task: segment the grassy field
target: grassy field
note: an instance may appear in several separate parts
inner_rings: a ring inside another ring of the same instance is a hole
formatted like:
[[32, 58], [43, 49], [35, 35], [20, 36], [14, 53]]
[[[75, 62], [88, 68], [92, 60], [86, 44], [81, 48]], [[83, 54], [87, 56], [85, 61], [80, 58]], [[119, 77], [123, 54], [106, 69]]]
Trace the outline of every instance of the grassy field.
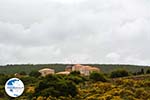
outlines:
[[[24, 71], [27, 73], [29, 73], [34, 70], [36, 70], [36, 71], [43, 68], [50, 68], [55, 69], [55, 72], [64, 71], [66, 67], [69, 64], [21, 64], [23, 65], [19, 64], [21, 65], [10, 65], [0, 66], [0, 73], [8, 74], [12, 74], [17, 73]], [[121, 68], [123, 68], [129, 71], [130, 72], [135, 72], [139, 71], [143, 68], [145, 71], [149, 68], [150, 68], [149, 66], [145, 66], [133, 65], [127, 65], [111, 64], [85, 64], [83, 65], [87, 65], [94, 66], [100, 68], [102, 72], [107, 73], [108, 73], [114, 70]]]

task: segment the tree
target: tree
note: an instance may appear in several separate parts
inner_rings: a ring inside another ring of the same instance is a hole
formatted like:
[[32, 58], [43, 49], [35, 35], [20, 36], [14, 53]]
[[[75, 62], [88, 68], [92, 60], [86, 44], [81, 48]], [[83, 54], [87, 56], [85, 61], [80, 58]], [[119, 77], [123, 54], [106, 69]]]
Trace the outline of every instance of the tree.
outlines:
[[137, 76], [138, 75], [144, 74], [144, 69], [142, 67], [141, 70], [137, 72]]
[[27, 75], [25, 71], [22, 71], [18, 74], [23, 75]]
[[129, 72], [127, 70], [123, 69], [117, 69], [119, 70], [112, 71], [110, 75], [111, 78], [122, 77], [129, 76]]
[[89, 79], [92, 79], [94, 81], [99, 81], [106, 82], [107, 80], [105, 76], [104, 75], [104, 74], [96, 72], [92, 72], [94, 73], [91, 73], [89, 77], [91, 78]]
[[84, 81], [84, 79], [80, 76], [75, 76], [71, 75], [64, 78], [67, 80], [69, 80], [75, 83], [76, 84], [83, 83]]
[[147, 69], [146, 74], [150, 74], [150, 69]]
[[36, 77], [38, 77], [42, 74], [40, 72], [36, 71], [31, 71], [29, 74], [29, 76]]
[[4, 85], [5, 83], [9, 78], [8, 76], [4, 74], [0, 74], [0, 85]]
[[73, 97], [77, 95], [78, 91], [76, 86], [73, 82], [69, 80], [65, 80], [61, 78], [59, 78], [55, 75], [51, 75], [47, 77], [45, 77], [43, 78], [36, 87], [35, 90], [35, 96], [40, 96], [47, 97], [52, 96], [54, 97], [67, 96], [71, 95]]
[[70, 74], [70, 75], [79, 76], [80, 75], [80, 71], [72, 71]]
[[145, 69], [141, 68], [141, 74], [144, 74], [144, 70]]

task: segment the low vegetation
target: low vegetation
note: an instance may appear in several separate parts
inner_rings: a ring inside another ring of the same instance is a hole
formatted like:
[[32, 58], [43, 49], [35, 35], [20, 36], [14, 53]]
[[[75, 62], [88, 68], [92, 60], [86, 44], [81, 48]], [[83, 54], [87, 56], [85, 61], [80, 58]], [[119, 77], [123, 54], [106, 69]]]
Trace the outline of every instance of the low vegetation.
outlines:
[[95, 72], [91, 73], [89, 76], [84, 76], [79, 73], [81, 72], [72, 72], [68, 75], [58, 75], [56, 74], [43, 77], [37, 72], [36, 71], [32, 71], [29, 73], [22, 72], [21, 71], [20, 76], [16, 76], [19, 78], [24, 82], [25, 86], [25, 90], [22, 96], [21, 96], [17, 98], [12, 98], [7, 95], [4, 90], [4, 86], [6, 81], [10, 78], [15, 76], [11, 74], [0, 74], [0, 100], [149, 100], [150, 98], [150, 93], [149, 95], [150, 89], [150, 78], [149, 69], [144, 71], [143, 69], [140, 70], [135, 73], [138, 73], [143, 71], [144, 73], [137, 74], [127, 71], [129, 70], [123, 69], [117, 69], [109, 73]]
[[122, 77], [129, 76], [129, 72], [127, 70], [123, 69], [118, 69], [116, 70], [111, 72], [110, 77], [113, 78]]
[[[15, 65], [15, 64], [13, 65], [9, 64], [11, 65], [0, 66], [0, 73], [7, 74], [13, 74], [17, 73], [24, 72], [27, 74], [28, 74], [32, 71], [38, 71], [39, 69], [46, 68], [50, 68], [55, 70], [55, 72], [59, 72], [64, 71], [67, 65], [68, 64], [25, 64]], [[87, 64], [85, 65], [94, 66], [100, 68], [102, 72], [103, 71], [105, 73], [109, 73], [113, 70], [119, 69], [119, 68], [123, 69], [121, 68], [128, 70], [130, 72], [135, 72], [136, 75], [138, 73], [136, 72], [141, 72], [141, 69], [144, 69], [145, 72], [148, 68], [149, 70], [149, 66], [132, 65], [127, 65], [111, 64]]]

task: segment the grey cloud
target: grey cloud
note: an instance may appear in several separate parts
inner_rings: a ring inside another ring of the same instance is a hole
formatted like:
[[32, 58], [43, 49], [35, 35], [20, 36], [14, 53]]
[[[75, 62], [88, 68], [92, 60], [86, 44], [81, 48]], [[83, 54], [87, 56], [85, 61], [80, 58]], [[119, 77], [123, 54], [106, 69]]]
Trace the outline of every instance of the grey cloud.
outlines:
[[150, 58], [149, 52], [150, 48], [148, 44], [150, 41], [149, 29], [150, 21], [150, 12], [149, 14], [150, 6], [150, 2], [147, 0], [120, 0], [81, 0], [41, 0], [20, 0], [0, 0], [0, 54], [1, 64], [12, 63], [46, 63], [63, 62], [68, 63], [72, 62], [79, 63], [122, 63], [145, 64], [150, 64], [149, 58]]

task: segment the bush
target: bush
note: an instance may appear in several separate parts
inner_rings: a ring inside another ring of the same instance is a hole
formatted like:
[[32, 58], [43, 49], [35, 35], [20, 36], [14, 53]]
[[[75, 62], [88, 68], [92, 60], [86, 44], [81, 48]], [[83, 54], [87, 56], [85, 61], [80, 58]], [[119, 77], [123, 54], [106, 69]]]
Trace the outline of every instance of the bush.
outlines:
[[20, 79], [22, 80], [24, 84], [29, 85], [30, 83], [30, 85], [35, 83], [38, 82], [38, 78], [34, 77], [24, 76], [26, 77], [21, 77]]
[[25, 71], [22, 71], [18, 74], [23, 75], [27, 75]]
[[78, 71], [73, 71], [69, 74], [71, 75], [78, 76], [80, 75], [80, 72]]
[[150, 74], [150, 69], [147, 69], [146, 74]]
[[144, 74], [144, 69], [142, 68], [142, 69], [135, 74], [139, 75]]
[[89, 78], [94, 81], [99, 81], [106, 82], [107, 80], [105, 76], [104, 75], [104, 74], [96, 72], [94, 72], [90, 74]]
[[29, 74], [29, 76], [36, 77], [38, 77], [42, 74], [40, 72], [36, 71], [31, 71]]
[[76, 85], [71, 81], [69, 80], [65, 80], [61, 78], [57, 77], [59, 76], [54, 75], [50, 75], [45, 77], [44, 76], [43, 80], [40, 81], [42, 82], [38, 82], [40, 83], [36, 86], [35, 91], [35, 96], [40, 96], [47, 97], [51, 96], [55, 97], [66, 96], [64, 97], [71, 95], [72, 97], [76, 96], [77, 92], [78, 93]]
[[71, 76], [73, 75], [67, 77], [64, 79], [69, 80], [75, 83], [76, 84], [83, 83], [85, 81], [81, 78], [83, 77], [75, 76]]
[[112, 71], [110, 75], [111, 79], [112, 78], [122, 77], [129, 76], [129, 72], [127, 70], [123, 69], [117, 69], [119, 70]]
[[5, 83], [9, 78], [7, 75], [1, 74], [0, 75], [0, 85], [3, 85], [3, 87]]

